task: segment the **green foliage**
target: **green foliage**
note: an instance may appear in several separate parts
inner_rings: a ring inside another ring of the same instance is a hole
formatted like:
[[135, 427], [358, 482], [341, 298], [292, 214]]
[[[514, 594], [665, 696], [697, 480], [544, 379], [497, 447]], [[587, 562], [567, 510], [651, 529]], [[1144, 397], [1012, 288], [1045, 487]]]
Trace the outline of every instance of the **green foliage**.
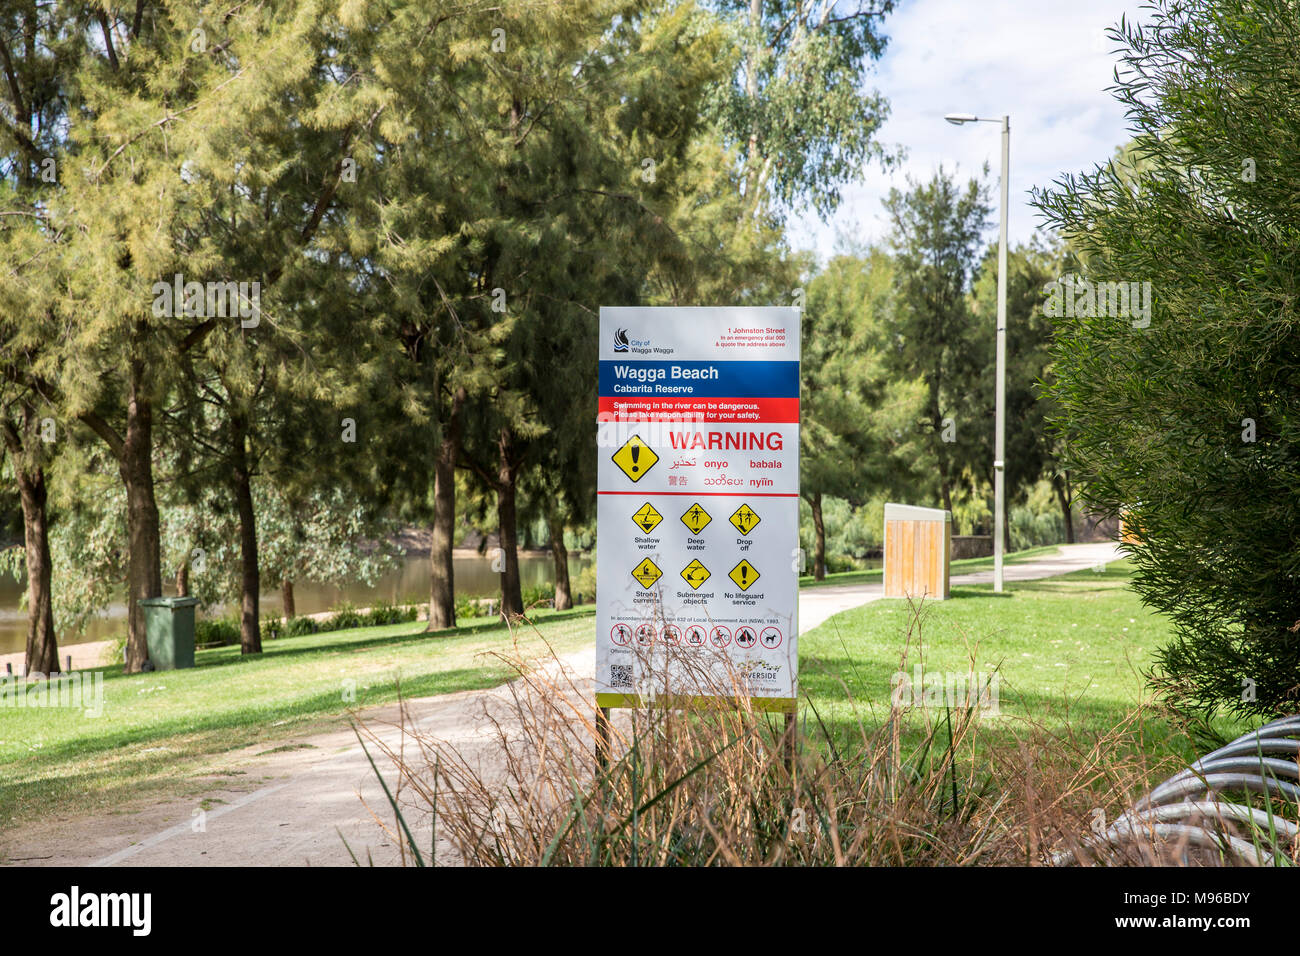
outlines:
[[1137, 135], [1130, 162], [1118, 161], [1060, 181], [1035, 201], [1080, 255], [1088, 282], [1150, 283], [1154, 301], [1148, 317], [1089, 307], [1081, 284], [1074, 314], [1057, 317], [1055, 396], [1069, 443], [1072, 466], [1090, 501], [1111, 515], [1124, 508], [1143, 540], [1131, 547], [1136, 564], [1135, 587], [1149, 605], [1171, 616], [1177, 634], [1157, 657], [1156, 682], [1177, 704], [1205, 713], [1292, 714], [1300, 704], [1300, 547], [1300, 312], [1300, 275], [1294, 264], [1300, 225], [1293, 191], [1300, 178], [1300, 126], [1295, 123], [1295, 67], [1300, 51], [1293, 4], [1245, 0], [1167, 0], [1153, 4], [1145, 25], [1124, 22], [1112, 35], [1124, 51], [1115, 89]]
[[460, 621], [464, 619], [483, 617], [488, 615], [488, 607], [477, 598], [465, 597], [458, 597], [455, 602], [456, 621]]
[[[1048, 422], [1058, 413], [1050, 391], [1045, 387], [1052, 374], [1052, 321], [1043, 311], [1044, 291], [1048, 284], [1078, 267], [1066, 244], [1037, 235], [1030, 244], [1013, 246], [1008, 250], [1006, 407], [1005, 472], [1007, 503], [1024, 502], [1044, 472], [1063, 482], [1063, 438]], [[996, 246], [984, 256], [972, 293], [972, 320], [987, 327], [996, 320], [998, 278]], [[984, 483], [993, 485], [991, 440], [983, 457], [975, 460], [975, 472]], [[996, 373], [992, 354], [981, 373], [985, 381], [992, 381]], [[985, 433], [991, 438], [991, 427]]]
[[320, 630], [342, 630], [362, 626], [363, 616], [351, 603], [346, 603], [336, 609], [321, 625]]
[[315, 619], [303, 616], [297, 616], [283, 623], [279, 635], [286, 637], [294, 637], [314, 634], [328, 628], [322, 628]]
[[373, 607], [362, 616], [362, 626], [371, 627], [388, 625], [416, 620], [418, 615], [418, 609], [414, 606], [400, 606], [386, 603], [382, 603]]
[[526, 609], [553, 606], [555, 591], [553, 586], [526, 587], [522, 591], [523, 602]]
[[218, 618], [197, 618], [195, 622], [195, 645], [220, 644], [226, 647], [240, 642], [240, 626], [239, 621], [234, 615]]
[[919, 451], [914, 422], [923, 411], [923, 381], [890, 374], [886, 354], [890, 344], [888, 334], [894, 306], [892, 291], [896, 268], [883, 250], [873, 249], [860, 254], [836, 256], [808, 282], [807, 306], [801, 316], [803, 347], [801, 370], [801, 488], [806, 496], [812, 493], [839, 496], [857, 503], [912, 480], [911, 463]]
[[[828, 496], [823, 499], [823, 519], [826, 531], [826, 555], [827, 571], [834, 572], [856, 569], [865, 566], [864, 561], [868, 554], [883, 546], [883, 497], [878, 497], [855, 508], [845, 499]], [[800, 500], [800, 545], [810, 555], [815, 547], [815, 530], [810, 506], [806, 500]]]
[[724, 12], [738, 63], [728, 82], [717, 85], [710, 108], [724, 133], [724, 142], [745, 158], [745, 195], [755, 212], [771, 205], [791, 209], [806, 203], [825, 218], [839, 206], [842, 185], [861, 177], [874, 160], [890, 164], [895, 158], [874, 139], [890, 108], [884, 95], [864, 87], [864, 72], [885, 50], [886, 41], [879, 24], [894, 2], [808, 3], [797, 0], [766, 0], [755, 7], [750, 0], [715, 0], [713, 5]]
[[993, 411], [993, 385], [985, 371], [993, 362], [995, 324], [976, 321], [969, 298], [990, 213], [989, 187], [982, 177], [960, 185], [955, 177], [941, 169], [926, 184], [909, 180], [906, 193], [893, 188], [884, 203], [893, 225], [891, 240], [894, 254], [894, 307], [890, 312], [888, 361], [894, 374], [907, 379], [920, 378], [926, 394], [916, 425], [921, 435], [923, 454], [917, 464], [921, 473], [938, 476], [929, 483], [945, 508], [951, 508], [951, 496], [967, 468], [974, 474], [989, 466]]
[[594, 602], [596, 595], [596, 587], [597, 573], [594, 549], [592, 550], [590, 563], [571, 579], [571, 593], [576, 603], [580, 595], [584, 603]]

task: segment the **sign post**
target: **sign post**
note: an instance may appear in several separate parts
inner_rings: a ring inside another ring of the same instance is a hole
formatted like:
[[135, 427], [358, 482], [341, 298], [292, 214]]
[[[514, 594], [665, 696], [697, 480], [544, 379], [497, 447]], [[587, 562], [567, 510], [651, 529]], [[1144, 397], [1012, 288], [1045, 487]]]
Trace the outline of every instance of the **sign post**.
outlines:
[[[674, 707], [716, 697], [724, 679], [756, 709], [793, 715], [797, 696], [797, 605], [799, 568], [799, 311], [794, 308], [673, 308], [601, 308], [599, 361], [596, 698], [601, 712], [600, 755], [607, 759], [608, 708], [643, 706], [658, 696]], [[657, 652], [666, 665], [661, 674], [650, 675]]]

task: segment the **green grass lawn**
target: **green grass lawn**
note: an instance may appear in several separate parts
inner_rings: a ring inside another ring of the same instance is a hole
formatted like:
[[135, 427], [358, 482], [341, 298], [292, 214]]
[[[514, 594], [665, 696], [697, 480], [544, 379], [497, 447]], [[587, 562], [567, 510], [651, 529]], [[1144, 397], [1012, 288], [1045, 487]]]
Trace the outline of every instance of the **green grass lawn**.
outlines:
[[[39, 812], [84, 812], [111, 808], [127, 798], [173, 787], [189, 773], [202, 771], [204, 758], [264, 741], [270, 746], [279, 738], [316, 726], [336, 725], [347, 708], [389, 702], [401, 696], [424, 696], [492, 687], [506, 681], [513, 672], [490, 652], [510, 650], [509, 631], [495, 621], [427, 635], [421, 622], [330, 632], [266, 642], [262, 656], [243, 658], [237, 646], [197, 651], [195, 668], [127, 676], [115, 668], [105, 670], [103, 714], [95, 718], [73, 708], [0, 708], [0, 829]], [[521, 654], [545, 656], [547, 642], [561, 655], [592, 641], [592, 606], [568, 612], [535, 614], [536, 627], [516, 629]], [[347, 689], [355, 692], [355, 704], [344, 699]]]
[[[828, 573], [823, 581], [817, 583], [811, 574], [800, 577], [799, 584], [800, 588], [849, 585], [880, 582], [883, 572], [882, 567], [873, 569]], [[955, 560], [950, 562], [950, 575], [964, 574], [993, 569], [994, 563], [993, 556]], [[1032, 548], [1004, 555], [1004, 564], [1016, 564], [1055, 554], [1060, 548], [1055, 545]]]
[[[339, 726], [346, 709], [392, 701], [401, 695], [426, 696], [495, 686], [512, 676], [510, 669], [490, 652], [510, 650], [508, 630], [494, 620], [429, 636], [419, 622], [271, 640], [260, 657], [241, 658], [238, 646], [198, 651], [195, 669], [135, 675], [106, 670], [104, 713], [96, 719], [70, 708], [0, 708], [0, 828], [42, 813], [108, 812], [133, 798], [197, 792], [211, 785], [195, 778], [212, 773], [224, 753], [259, 743], [272, 750], [288, 736]], [[892, 684], [913, 627], [905, 674], [922, 658], [927, 672], [967, 673], [973, 656], [976, 672], [998, 673], [999, 716], [981, 719], [981, 737], [990, 744], [1014, 740], [1028, 717], [1050, 728], [1101, 734], [1123, 720], [1143, 698], [1143, 673], [1170, 632], [1166, 621], [1143, 607], [1129, 587], [1129, 564], [1114, 561], [1102, 572], [1088, 571], [1032, 582], [1011, 582], [999, 596], [988, 585], [956, 587], [950, 600], [925, 604], [916, 622], [906, 601], [879, 601], [839, 614], [800, 638], [800, 685], [840, 744], [858, 737], [858, 721], [875, 728], [888, 716]], [[535, 627], [516, 631], [524, 656], [572, 652], [592, 642], [592, 606], [535, 615]], [[1190, 760], [1195, 745], [1156, 716], [1147, 729], [1144, 746]], [[908, 734], [919, 736], [925, 717], [914, 713]], [[1017, 554], [1012, 560], [1026, 560], [1051, 548]], [[348, 686], [355, 688], [355, 703], [344, 698]]]
[[[1114, 728], [1148, 696], [1144, 677], [1156, 649], [1170, 637], [1169, 621], [1143, 606], [1129, 586], [1131, 567], [1127, 561], [1109, 563], [1104, 571], [1087, 570], [1035, 581], [1010, 583], [1000, 596], [988, 585], [954, 587], [949, 601], [926, 603], [917, 614], [905, 600], [882, 600], [842, 613], [800, 637], [800, 683], [838, 742], [860, 739], [859, 722], [873, 728], [888, 716], [896, 673], [904, 672], [916, 687], [916, 664], [923, 661], [925, 674], [967, 674], [972, 668], [987, 679], [997, 672], [998, 716], [981, 720], [980, 733], [985, 743], [1009, 742], [1025, 732], [1024, 717], [1058, 733], [1067, 726], [1088, 736]], [[1188, 760], [1196, 757], [1196, 744], [1156, 713], [1144, 728], [1145, 745]], [[926, 715], [914, 712], [908, 729], [911, 737], [920, 737]], [[1218, 732], [1236, 734], [1248, 729], [1230, 722], [1217, 722]], [[930, 709], [934, 719], [943, 719], [943, 705]]]

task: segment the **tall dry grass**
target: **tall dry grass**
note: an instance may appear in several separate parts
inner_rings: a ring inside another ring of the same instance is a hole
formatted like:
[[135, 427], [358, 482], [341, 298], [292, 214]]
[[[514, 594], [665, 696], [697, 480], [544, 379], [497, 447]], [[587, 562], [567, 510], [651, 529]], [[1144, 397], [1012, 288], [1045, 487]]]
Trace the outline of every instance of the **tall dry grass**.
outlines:
[[[364, 744], [397, 770], [396, 784], [375, 815], [412, 863], [434, 862], [419, 848], [407, 820], [415, 813], [430, 820], [449, 851], [435, 862], [477, 866], [756, 866], [1047, 865], [1063, 861], [1102, 864], [1234, 862], [1224, 853], [1190, 853], [1153, 829], [1116, 847], [1097, 843], [1098, 821], [1115, 821], [1153, 782], [1182, 768], [1176, 758], [1148, 756], [1150, 702], [1105, 734], [1078, 733], [1068, 713], [1047, 722], [1000, 717], [994, 735], [976, 700], [934, 712], [895, 703], [882, 715], [852, 706], [851, 732], [827, 724], [811, 699], [801, 701], [798, 723], [754, 707], [743, 678], [725, 658], [670, 646], [637, 652], [643, 707], [614, 711], [606, 761], [597, 752], [601, 727], [592, 689], [553, 655], [542, 663], [502, 654], [519, 675], [484, 709], [484, 743], [472, 748], [454, 746], [418, 728], [403, 704], [397, 746], [364, 722], [357, 730]], [[920, 654], [918, 608], [905, 639], [902, 666]], [[717, 705], [686, 705], [666, 692], [687, 685]], [[1296, 858], [1293, 846], [1277, 861]]]

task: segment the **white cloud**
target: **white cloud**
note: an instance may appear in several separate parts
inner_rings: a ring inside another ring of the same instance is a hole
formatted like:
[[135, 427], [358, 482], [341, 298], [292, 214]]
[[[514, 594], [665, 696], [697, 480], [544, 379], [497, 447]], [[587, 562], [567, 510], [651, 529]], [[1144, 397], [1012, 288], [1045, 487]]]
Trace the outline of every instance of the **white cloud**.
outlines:
[[996, 214], [1000, 153], [999, 126], [991, 122], [956, 126], [943, 122], [944, 113], [966, 112], [989, 118], [1011, 117], [1010, 231], [1012, 243], [1027, 240], [1039, 225], [1037, 213], [1029, 204], [1029, 188], [1048, 185], [1063, 173], [1087, 170], [1111, 157], [1116, 147], [1130, 139], [1122, 107], [1106, 89], [1114, 83], [1115, 45], [1104, 33], [1123, 16], [1140, 20], [1140, 0], [910, 0], [884, 21], [890, 44], [870, 82], [891, 101], [891, 114], [880, 134], [881, 143], [906, 146], [908, 159], [890, 175], [875, 167], [866, 170], [865, 181], [846, 187], [842, 206], [829, 223], [822, 223], [811, 213], [790, 219], [790, 239], [796, 247], [814, 249], [822, 258], [833, 252], [837, 231], [864, 241], [883, 241], [889, 228], [880, 202], [892, 186], [905, 189], [907, 175], [926, 181], [941, 164], [968, 179], [988, 161]]

